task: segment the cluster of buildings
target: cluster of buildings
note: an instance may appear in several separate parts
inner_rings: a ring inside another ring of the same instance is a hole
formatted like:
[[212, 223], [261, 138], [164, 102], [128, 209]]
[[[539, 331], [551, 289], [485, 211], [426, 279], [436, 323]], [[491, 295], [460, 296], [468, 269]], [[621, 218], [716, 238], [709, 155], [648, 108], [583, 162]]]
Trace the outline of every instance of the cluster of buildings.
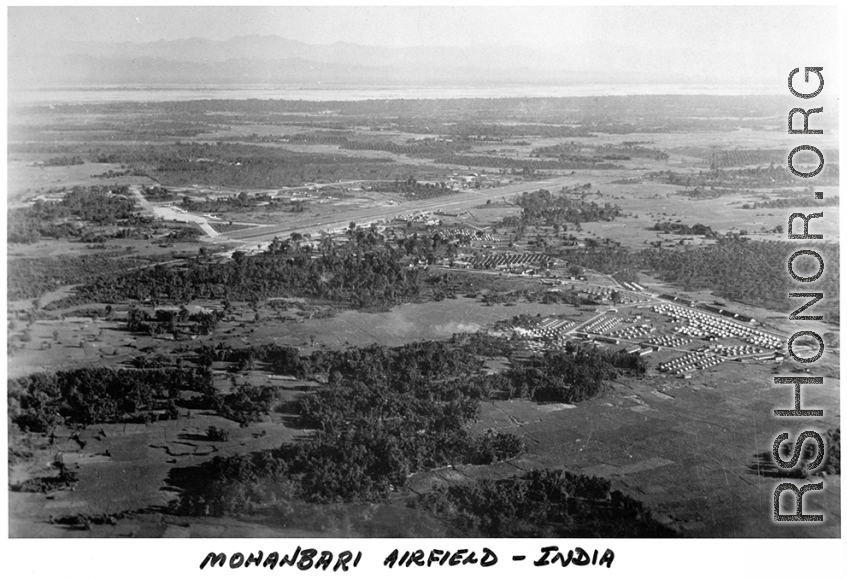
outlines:
[[661, 335], [651, 337], [649, 341], [652, 344], [663, 347], [676, 348], [682, 347], [690, 342], [690, 340], [676, 335]]
[[537, 268], [546, 269], [550, 267], [552, 263], [552, 258], [543, 254], [525, 253], [495, 253], [476, 257], [471, 260], [472, 266], [477, 269], [507, 269], [524, 266], [533, 266]]
[[661, 304], [653, 307], [653, 311], [657, 313], [670, 316], [675, 322], [685, 321], [686, 325], [674, 328], [678, 332], [697, 338], [714, 341], [723, 338], [737, 338], [764, 349], [782, 349], [786, 345], [781, 338], [731, 320], [721, 319], [711, 314], [703, 313], [671, 304]]
[[633, 346], [625, 349], [626, 353], [631, 354], [636, 354], [640, 356], [644, 356], [651, 353], [657, 349], [654, 347], [642, 345]]
[[621, 323], [622, 319], [616, 316], [603, 316], [581, 328], [583, 333], [590, 334], [603, 334], [607, 332], [615, 326]]
[[618, 282], [626, 289], [632, 291], [641, 293], [645, 292], [645, 288], [639, 284], [634, 282]]
[[475, 230], [464, 228], [441, 229], [440, 233], [450, 242], [454, 241], [461, 245], [468, 245], [474, 241], [479, 241], [498, 242], [502, 240], [482, 230]]
[[[780, 359], [785, 346], [784, 339], [735, 320], [753, 321], [752, 319], [727, 311], [701, 311], [702, 307], [696, 302], [672, 296], [662, 295], [666, 299], [677, 303], [648, 304], [636, 305], [631, 316], [612, 315], [619, 310], [613, 309], [574, 331], [578, 322], [554, 317], [545, 318], [531, 327], [512, 327], [514, 336], [524, 341], [524, 347], [531, 351], [541, 351], [561, 347], [570, 339], [613, 345], [630, 341], [625, 347], [626, 353], [644, 356], [666, 348], [681, 349], [696, 339], [712, 343], [694, 347], [658, 364], [656, 370], [683, 378], [690, 378], [694, 371], [707, 369], [728, 359], [753, 357], [757, 360]], [[630, 283], [622, 284], [622, 291], [611, 287], [590, 286], [580, 292], [610, 299], [612, 291], [639, 299], [650, 299], [643, 294], [636, 293], [644, 290], [643, 286]], [[663, 324], [655, 325], [649, 315], [635, 312], [652, 309], [653, 313], [665, 316], [676, 325], [667, 332], [660, 331]], [[739, 340], [733, 343], [713, 343], [727, 339]]]
[[716, 355], [703, 352], [693, 351], [665, 362], [658, 364], [657, 369], [662, 372], [676, 373], [678, 377], [685, 378], [691, 378], [690, 372], [696, 369], [705, 369], [720, 363], [724, 359]]
[[500, 178], [482, 173], [477, 173], [471, 172], [464, 174], [454, 172], [451, 176], [446, 179], [446, 184], [452, 188], [476, 188], [498, 186], [509, 184], [513, 180], [506, 178]]
[[566, 333], [577, 324], [571, 320], [556, 318], [544, 318], [537, 326], [530, 328], [517, 327], [513, 328], [515, 335], [527, 339], [540, 339], [560, 343], [566, 340]]
[[612, 331], [609, 335], [612, 337], [621, 338], [631, 340], [638, 339], [648, 334], [656, 331], [655, 327], [648, 323], [628, 326]]
[[434, 216], [429, 212], [421, 212], [419, 213], [414, 213], [402, 215], [395, 218], [399, 221], [406, 222], [417, 223], [429, 226], [436, 226], [441, 225], [442, 221]]
[[596, 300], [613, 301], [622, 304], [627, 304], [643, 302], [649, 300], [649, 296], [625, 290], [620, 290], [614, 287], [596, 286], [590, 286], [581, 291]]
[[754, 355], [763, 353], [765, 349], [749, 344], [744, 344], [735, 346], [719, 345], [713, 347], [712, 350], [716, 353], [722, 356], [731, 358]]

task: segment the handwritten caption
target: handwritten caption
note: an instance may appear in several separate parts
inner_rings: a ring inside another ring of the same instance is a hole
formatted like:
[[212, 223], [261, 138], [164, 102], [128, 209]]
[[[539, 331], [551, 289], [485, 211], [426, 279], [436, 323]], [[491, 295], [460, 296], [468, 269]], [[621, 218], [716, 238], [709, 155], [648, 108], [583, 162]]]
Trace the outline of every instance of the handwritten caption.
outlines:
[[[364, 554], [360, 551], [342, 551], [336, 555], [331, 551], [297, 547], [293, 553], [281, 555], [277, 552], [269, 552], [266, 557], [263, 551], [245, 554], [237, 551], [229, 556], [224, 553], [209, 552], [200, 564], [200, 570], [216, 567], [234, 569], [256, 567], [271, 569], [288, 567], [304, 571], [314, 569], [346, 572], [359, 566]], [[484, 548], [478, 553], [470, 549], [444, 550], [439, 549], [423, 550], [392, 550], [381, 564], [388, 569], [400, 569], [415, 566], [420, 567], [474, 565], [489, 567], [499, 564], [500, 558], [492, 549]], [[606, 549], [601, 555], [599, 550], [587, 551], [579, 547], [564, 552], [556, 546], [548, 546], [540, 549], [531, 561], [533, 566], [539, 567], [551, 565], [565, 567], [572, 565], [579, 566], [598, 565], [610, 568], [615, 557], [612, 549]], [[529, 559], [525, 554], [511, 555], [511, 561], [521, 562]]]

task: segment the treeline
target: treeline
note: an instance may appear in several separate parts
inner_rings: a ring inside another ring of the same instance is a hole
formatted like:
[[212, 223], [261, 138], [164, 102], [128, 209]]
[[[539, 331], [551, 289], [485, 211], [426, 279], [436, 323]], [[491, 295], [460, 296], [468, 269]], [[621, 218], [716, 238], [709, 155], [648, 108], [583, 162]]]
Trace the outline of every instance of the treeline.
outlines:
[[[804, 179], [791, 174], [785, 162], [779, 165], [772, 165], [765, 167], [748, 168], [724, 170], [720, 168], [694, 173], [679, 173], [670, 170], [648, 173], [646, 178], [662, 183], [692, 187], [739, 188], [760, 188], [778, 186], [798, 186]], [[837, 163], [827, 163], [816, 179], [819, 185], [838, 185], [839, 167]]]
[[43, 166], [64, 166], [81, 165], [85, 163], [84, 159], [78, 156], [64, 156], [60, 157], [53, 157], [48, 159], [43, 162]]
[[[276, 398], [274, 387], [245, 384], [234, 385], [229, 394], [222, 394], [215, 388], [209, 368], [149, 367], [142, 359], [138, 369], [84, 368], [53, 373], [39, 373], [8, 381], [9, 421], [25, 432], [50, 433], [59, 424], [80, 428], [103, 423], [145, 422], [177, 419], [181, 408], [210, 410], [243, 426], [261, 420], [269, 411]], [[189, 398], [183, 397], [182, 392], [193, 392], [200, 395]]]
[[707, 188], [699, 187], [688, 189], [677, 190], [675, 194], [700, 200], [704, 199], [713, 199], [728, 195], [747, 194], [753, 192], [750, 190], [739, 189], [720, 187], [715, 187], [711, 186]]
[[600, 145], [571, 142], [542, 147], [534, 148], [531, 153], [533, 156], [544, 157], [552, 157], [564, 162], [589, 162], [593, 163], [599, 160], [630, 160], [634, 158], [645, 158], [657, 160], [666, 160], [670, 157], [661, 150], [641, 146], [633, 143], [613, 145]]
[[372, 150], [381, 151], [421, 158], [431, 158], [469, 149], [475, 143], [465, 139], [453, 139], [449, 140], [438, 138], [409, 139], [402, 143], [379, 139], [370, 139], [352, 138], [346, 134], [334, 134], [328, 131], [296, 134], [292, 135], [283, 140], [295, 143], [320, 144], [333, 144], [349, 150]]
[[167, 188], [159, 186], [141, 186], [141, 193], [146, 200], [151, 201], [171, 201], [176, 199], [176, 195]]
[[685, 235], [702, 235], [711, 238], [716, 237], [717, 234], [713, 231], [711, 227], [698, 223], [691, 226], [682, 223], [664, 222], [657, 222], [652, 229], [656, 231]]
[[149, 299], [184, 303], [194, 299], [219, 299], [248, 300], [272, 297], [311, 297], [363, 307], [391, 305], [418, 297], [425, 284], [420, 270], [408, 267], [405, 250], [385, 242], [384, 237], [371, 230], [358, 229], [347, 244], [336, 246], [328, 237], [315, 255], [308, 245], [301, 246], [293, 240], [275, 240], [264, 253], [249, 256], [237, 251], [230, 262], [218, 263], [195, 259], [178, 268], [159, 266], [131, 272], [125, 275], [100, 279], [79, 288], [79, 297], [90, 301], [115, 302], [130, 300], [145, 301]]
[[643, 158], [661, 161], [665, 161], [669, 159], [669, 155], [661, 150], [633, 144], [622, 143], [622, 144], [599, 145], [595, 149], [595, 154], [600, 157], [610, 160], [627, 160], [639, 158]]
[[36, 200], [31, 207], [13, 209], [9, 214], [7, 238], [8, 243], [34, 243], [43, 237], [55, 237], [72, 236], [79, 233], [80, 227], [66, 221], [73, 218], [95, 225], [112, 225], [130, 220], [135, 214], [135, 203], [129, 198], [130, 192], [128, 186], [94, 186], [92, 187], [75, 187], [58, 202]]
[[127, 311], [127, 327], [131, 332], [148, 334], [154, 337], [161, 334], [170, 333], [176, 339], [183, 335], [208, 335], [212, 333], [221, 319], [225, 316], [224, 310], [198, 311], [192, 313], [183, 305], [177, 310], [170, 310], [156, 309], [151, 313], [133, 305]]
[[564, 189], [560, 195], [555, 195], [544, 189], [533, 192], [526, 192], [515, 198], [515, 203], [522, 208], [520, 216], [508, 216], [504, 218], [501, 224], [507, 227], [515, 227], [519, 229], [519, 234], [528, 226], [562, 226], [568, 223], [577, 224], [595, 221], [611, 221], [622, 212], [617, 205], [606, 203], [601, 206], [594, 202], [586, 202], [581, 198], [570, 197]]
[[502, 168], [506, 169], [538, 171], [543, 170], [608, 169], [614, 169], [621, 168], [621, 166], [600, 160], [560, 160], [554, 161], [529, 158], [517, 158], [487, 155], [468, 155], [455, 154], [451, 155], [443, 155], [433, 158], [434, 163], [479, 167]]
[[477, 358], [463, 349], [443, 342], [426, 341], [393, 348], [376, 345], [345, 350], [317, 350], [308, 356], [301, 357], [297, 348], [274, 344], [237, 348], [220, 343], [216, 346], [204, 345], [195, 350], [197, 364], [210, 367], [213, 362], [229, 362], [231, 371], [238, 372], [256, 368], [258, 364], [263, 364], [266, 370], [273, 373], [293, 376], [303, 379], [318, 379], [326, 383], [334, 372], [342, 375], [357, 376], [363, 380], [383, 380], [379, 376], [392, 375], [403, 381], [414, 380], [421, 375], [440, 378], [456, 374], [465, 374], [479, 372], [481, 365]]
[[[510, 358], [511, 367], [502, 373], [488, 376], [483, 380], [474, 379], [461, 385], [459, 390], [472, 394], [472, 399], [484, 399], [494, 394], [511, 398], [528, 398], [538, 402], [575, 403], [595, 397], [602, 393], [608, 381], [616, 379], [620, 373], [643, 374], [647, 365], [640, 356], [598, 348], [567, 344], [564, 350], [547, 352], [542, 355], [526, 357], [514, 357], [514, 343], [482, 334], [456, 336], [449, 342], [423, 342], [392, 349], [376, 346], [344, 351], [317, 350], [307, 357], [300, 357], [296, 348], [272, 344], [246, 348], [233, 348], [222, 343], [215, 347], [203, 345], [196, 350], [198, 364], [209, 367], [213, 362], [228, 362], [232, 372], [241, 372], [262, 365], [266, 371], [306, 379], [332, 380], [344, 376], [355, 376], [363, 383], [381, 382], [383, 376], [395, 376], [401, 393], [405, 393], [406, 384], [415, 384], [421, 375], [444, 381], [434, 386], [430, 384], [429, 399], [446, 400], [445, 388], [452, 390], [458, 387], [449, 377], [480, 372], [478, 356], [505, 356]], [[331, 407], [343, 406], [338, 391], [324, 391], [304, 402], [305, 414], [327, 428], [333, 421]], [[368, 405], [393, 404], [390, 400], [369, 395], [360, 410], [362, 417], [368, 417]], [[347, 390], [347, 403], [351, 412], [357, 407], [357, 393]], [[333, 402], [327, 406], [326, 396], [332, 397]]]
[[83, 428], [97, 423], [126, 422], [149, 419], [149, 413], [160, 410], [167, 418], [176, 418], [181, 391], [207, 392], [212, 388], [211, 373], [206, 370], [184, 369], [159, 369], [137, 370], [105, 368], [84, 368], [53, 373], [38, 373], [20, 378], [10, 379], [8, 383], [8, 409], [9, 421], [25, 431], [47, 433], [60, 423]]
[[[116, 179], [127, 176], [136, 175], [136, 171], [132, 169], [128, 169], [117, 171], [110, 169], [100, 174], [92, 174], [91, 177], [93, 178], [108, 179]], [[138, 174], [139, 176], [143, 176], [143, 174]]]
[[523, 123], [511, 124], [468, 122], [461, 122], [441, 127], [440, 130], [446, 134], [469, 137], [495, 137], [499, 139], [526, 136], [552, 137], [561, 138], [578, 136], [582, 137], [591, 136], [589, 132], [583, 127], [574, 125], [540, 124], [527, 124]]
[[679, 536], [675, 531], [655, 520], [648, 509], [640, 502], [618, 491], [612, 491], [610, 481], [601, 478], [557, 470], [532, 470], [522, 475], [500, 480], [483, 479], [439, 488], [411, 500], [408, 506], [429, 512], [445, 522], [452, 537], [532, 538], [668, 538]]
[[188, 226], [175, 228], [167, 234], [166, 238], [168, 241], [187, 242], [198, 242], [200, 237], [205, 233], [194, 224], [188, 224]]
[[550, 138], [585, 137], [593, 136], [585, 126], [556, 123], [514, 123], [504, 124], [492, 119], [490, 122], [475, 122], [471, 121], [445, 122], [443, 116], [439, 118], [434, 117], [423, 121], [414, 121], [400, 122], [397, 128], [406, 132], [422, 134], [439, 134], [471, 140], [478, 142], [501, 142], [505, 139], [532, 136]]
[[478, 402], [487, 394], [486, 381], [477, 358], [438, 342], [424, 342], [391, 349], [378, 346], [331, 353], [321, 362], [310, 362], [329, 376], [326, 388], [302, 398], [298, 405], [299, 417], [319, 428], [314, 437], [245, 456], [218, 457], [200, 466], [173, 473], [171, 482], [185, 489], [176, 508], [179, 513], [199, 515], [245, 514], [293, 500], [322, 503], [384, 500], [413, 473], [452, 464], [493, 462], [519, 454], [524, 446], [514, 435], [489, 432], [474, 438], [467, 427], [479, 414]]
[[376, 192], [385, 192], [400, 193], [412, 199], [427, 199], [457, 192], [442, 181], [434, 183], [426, 182], [421, 183], [417, 181], [414, 176], [411, 176], [404, 181], [397, 179], [393, 181], [382, 181], [371, 184], [370, 189]]
[[736, 150], [715, 152], [711, 154], [709, 160], [712, 170], [725, 167], [739, 167], [749, 165], [776, 165], [786, 163], [786, 151], [781, 149], [738, 149]]
[[790, 209], [797, 208], [812, 209], [820, 207], [839, 206], [839, 196], [831, 196], [822, 200], [817, 200], [809, 196], [805, 195], [801, 197], [797, 196], [786, 197], [759, 202], [755, 202], [751, 204], [746, 203], [742, 205], [742, 209]]
[[[636, 251], [617, 246], [603, 246], [568, 252], [566, 259], [582, 266], [610, 274], [624, 269], [645, 270], [652, 272], [664, 281], [678, 286], [687, 291], [709, 289], [726, 298], [785, 312], [798, 307], [797, 300], [788, 300], [788, 292], [797, 290], [787, 271], [787, 259], [798, 247], [794, 244], [776, 241], [758, 241], [724, 236], [713, 245], [692, 247], [682, 250], [653, 248]], [[822, 276], [816, 283], [816, 291], [823, 291], [828, 298], [816, 307], [825, 314], [825, 320], [838, 323], [839, 315], [839, 283], [840, 275], [839, 248], [837, 244], [806, 244], [804, 248], [813, 249], [823, 256], [826, 268]], [[795, 270], [802, 275], [802, 258], [795, 262]]]
[[127, 256], [124, 252], [110, 252], [92, 255], [66, 256], [59, 258], [21, 258], [9, 259], [7, 265], [7, 296], [9, 300], [18, 300], [35, 298], [65, 285], [91, 283], [100, 278], [110, 278], [116, 274], [123, 273], [140, 266], [149, 265], [151, 261]]
[[528, 398], [541, 403], [574, 403], [593, 398], [602, 393], [608, 381], [616, 379], [621, 370], [642, 375], [646, 370], [646, 364], [640, 356], [593, 347], [575, 346], [568, 342], [565, 350], [550, 350], [539, 356], [534, 356], [521, 360], [512, 359], [512, 367], [501, 375], [510, 397]]

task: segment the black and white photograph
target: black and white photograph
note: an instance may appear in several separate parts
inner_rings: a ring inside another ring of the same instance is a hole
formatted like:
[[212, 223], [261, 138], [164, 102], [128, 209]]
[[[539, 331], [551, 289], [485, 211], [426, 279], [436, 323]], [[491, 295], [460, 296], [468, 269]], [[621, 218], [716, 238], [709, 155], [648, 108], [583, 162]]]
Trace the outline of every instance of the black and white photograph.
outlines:
[[[838, 8], [778, 5], [742, 6], [64, 6], [6, 6], [6, 84], [7, 524], [12, 546], [26, 539], [251, 539], [238, 549], [208, 541], [184, 566], [216, 573], [243, 565], [356, 573], [358, 565], [436, 573], [496, 565], [505, 573], [545, 566], [557, 574], [583, 566], [626, 569], [616, 539], [829, 539], [841, 537], [840, 409], [839, 92], [844, 70], [838, 49]], [[321, 539], [409, 539], [371, 553], [353, 546], [321, 551]], [[520, 553], [491, 539], [544, 539], [556, 549]]]

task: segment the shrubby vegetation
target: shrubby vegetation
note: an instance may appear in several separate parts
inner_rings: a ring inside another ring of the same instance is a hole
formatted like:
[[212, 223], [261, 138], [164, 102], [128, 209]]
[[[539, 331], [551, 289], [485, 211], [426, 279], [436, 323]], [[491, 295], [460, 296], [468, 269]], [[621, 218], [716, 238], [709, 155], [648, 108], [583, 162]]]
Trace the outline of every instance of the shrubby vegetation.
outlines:
[[653, 519], [648, 509], [640, 502], [618, 491], [612, 491], [609, 480], [557, 470], [532, 470], [523, 475], [501, 480], [482, 479], [466, 484], [460, 484], [443, 487], [411, 500], [409, 506], [430, 512], [444, 520], [453, 537], [564, 538], [662, 538], [677, 537], [676, 532]]

